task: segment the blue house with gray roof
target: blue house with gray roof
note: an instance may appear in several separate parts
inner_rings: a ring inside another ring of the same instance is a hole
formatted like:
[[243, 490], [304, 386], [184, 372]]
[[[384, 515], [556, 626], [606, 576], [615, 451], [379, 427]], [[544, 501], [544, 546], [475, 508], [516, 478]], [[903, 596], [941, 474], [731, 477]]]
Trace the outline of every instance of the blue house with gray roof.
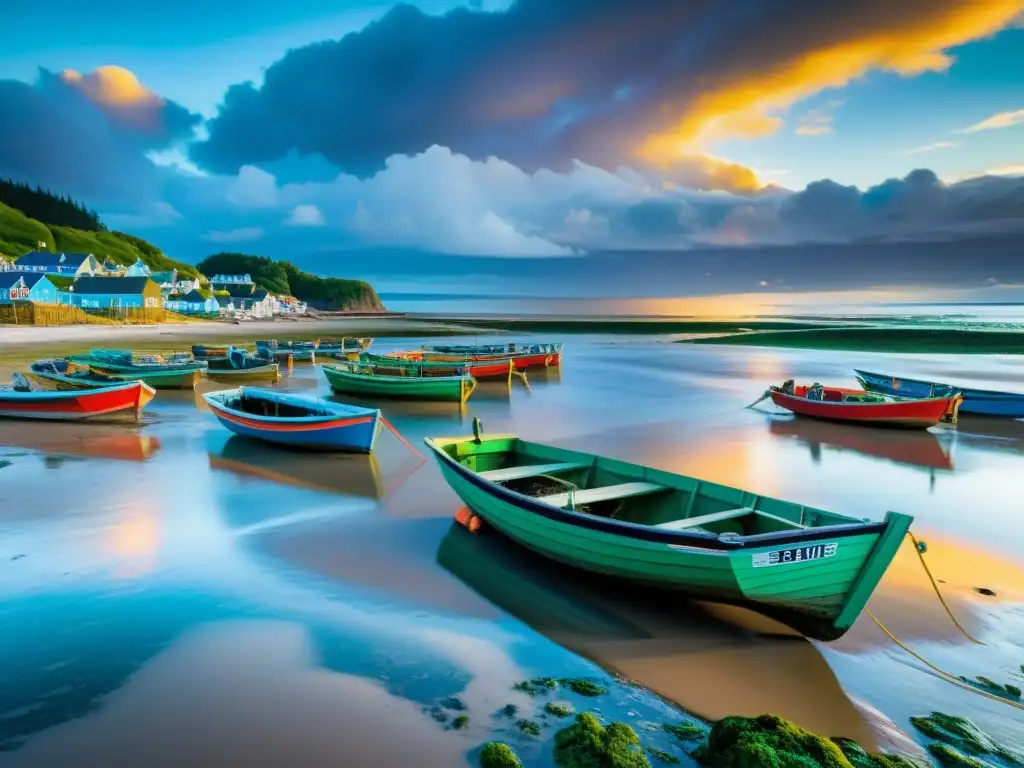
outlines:
[[94, 275], [102, 270], [100, 263], [93, 254], [53, 252], [45, 251], [32, 251], [22, 256], [15, 262], [16, 268], [21, 271], [40, 272], [47, 274], [57, 274], [75, 278]]

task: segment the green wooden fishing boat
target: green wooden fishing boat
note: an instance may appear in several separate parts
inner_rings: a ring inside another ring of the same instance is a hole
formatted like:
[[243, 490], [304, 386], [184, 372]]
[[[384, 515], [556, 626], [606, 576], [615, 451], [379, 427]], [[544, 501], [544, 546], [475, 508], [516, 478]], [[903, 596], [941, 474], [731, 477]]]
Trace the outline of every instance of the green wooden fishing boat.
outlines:
[[644, 466], [521, 440], [512, 434], [492, 437], [426, 438], [446, 481], [476, 516], [505, 535], [548, 558], [589, 571], [681, 591], [695, 598], [749, 607], [789, 626], [808, 637], [825, 641], [841, 638], [860, 614], [905, 537], [913, 517], [890, 511], [880, 523], [860, 520]]
[[325, 364], [321, 367], [334, 394], [444, 401], [465, 402], [476, 387], [476, 379], [467, 374], [449, 376], [391, 375], [377, 373], [375, 366], [353, 361], [341, 361], [336, 364]]
[[87, 367], [92, 371], [107, 376], [127, 380], [140, 380], [155, 389], [194, 389], [207, 365], [205, 361], [198, 361], [187, 355], [176, 355], [168, 360], [159, 355], [134, 355], [128, 350], [91, 350], [85, 355], [74, 355], [69, 358], [70, 362]]

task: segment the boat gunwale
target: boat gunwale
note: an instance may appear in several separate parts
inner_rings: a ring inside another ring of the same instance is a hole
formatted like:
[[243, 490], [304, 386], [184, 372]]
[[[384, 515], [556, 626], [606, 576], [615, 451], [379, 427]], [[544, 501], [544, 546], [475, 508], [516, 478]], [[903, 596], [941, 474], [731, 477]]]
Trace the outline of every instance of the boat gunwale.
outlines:
[[[343, 367], [332, 363], [321, 363], [320, 367], [326, 371], [328, 370], [339, 375], [353, 377], [363, 381], [370, 380], [378, 380], [387, 382], [416, 383], [425, 382], [438, 383], [436, 382], [447, 383], [463, 382], [469, 380], [475, 380], [475, 377], [468, 373], [459, 375], [443, 376], [396, 376], [384, 374], [366, 373], [351, 370], [347, 370]], [[348, 361], [356, 365], [371, 368], [376, 366]]]
[[[984, 398], [999, 401], [1024, 401], [1024, 393], [1008, 392], [1004, 391], [970, 388], [960, 388], [946, 383], [908, 378], [899, 376], [888, 376], [858, 369], [853, 369], [858, 378], [865, 376], [884, 381], [890, 381], [894, 379], [911, 384], [919, 384], [936, 387], [945, 387], [954, 392], [973, 399]], [[910, 400], [925, 400], [938, 398], [920, 398], [906, 397]]]
[[51, 390], [19, 392], [9, 387], [0, 388], [0, 399], [7, 398], [14, 394], [16, 400], [38, 400], [71, 399], [102, 393], [106, 394], [134, 388], [138, 386], [143, 390], [155, 395], [155, 390], [144, 382], [140, 378], [106, 386], [71, 390]]
[[301, 402], [302, 398], [286, 395], [270, 390], [245, 386], [234, 389], [219, 390], [202, 394], [203, 398], [214, 411], [222, 411], [229, 414], [268, 424], [283, 423], [314, 426], [321, 423], [335, 421], [341, 418], [360, 418], [367, 417], [379, 419], [381, 414], [380, 409], [365, 408], [333, 402], [320, 398], [315, 401], [319, 404], [323, 404], [325, 410], [336, 410], [332, 413], [297, 417], [264, 416], [241, 411], [227, 405], [222, 401], [230, 397], [239, 398], [248, 395], [255, 395], [255, 399], [261, 399], [304, 408], [309, 406]]
[[[445, 452], [442, 446], [474, 441], [472, 437], [462, 438], [427, 438], [424, 443], [464, 480], [495, 497], [527, 512], [538, 514], [547, 519], [627, 538], [687, 548], [687, 543], [713, 554], [725, 554], [768, 546], [801, 543], [810, 540], [843, 538], [884, 532], [889, 526], [888, 521], [870, 522], [857, 522], [852, 519], [849, 524], [813, 527], [790, 531], [779, 531], [722, 539], [715, 533], [689, 530], [670, 530], [558, 508], [481, 478]], [[495, 435], [486, 439], [513, 439], [516, 435]], [[642, 465], [621, 462], [639, 468], [648, 469]], [[595, 460], [602, 457], [586, 453]]]

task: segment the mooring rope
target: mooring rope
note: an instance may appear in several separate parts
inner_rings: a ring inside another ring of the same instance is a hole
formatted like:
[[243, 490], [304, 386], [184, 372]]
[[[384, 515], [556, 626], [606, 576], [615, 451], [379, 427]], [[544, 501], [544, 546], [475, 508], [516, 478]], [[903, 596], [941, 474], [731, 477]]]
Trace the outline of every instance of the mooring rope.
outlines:
[[411, 451], [422, 460], [426, 462], [426, 457], [406, 440], [390, 422], [382, 415], [379, 416], [380, 420], [382, 424]]
[[[1001, 702], [1017, 709], [1024, 710], [1024, 704], [989, 692], [975, 685], [965, 682], [937, 666], [913, 650], [893, 634], [866, 606], [864, 611], [875, 623], [894, 643], [935, 673], [940, 677], [964, 689], [993, 700]], [[953, 613], [946, 602], [923, 556], [926, 547], [918, 541], [912, 532], [908, 531], [907, 534], [914, 546], [915, 551], [931, 583], [933, 589], [947, 614], [963, 635], [976, 644], [985, 646], [985, 643], [975, 638], [966, 630]]]

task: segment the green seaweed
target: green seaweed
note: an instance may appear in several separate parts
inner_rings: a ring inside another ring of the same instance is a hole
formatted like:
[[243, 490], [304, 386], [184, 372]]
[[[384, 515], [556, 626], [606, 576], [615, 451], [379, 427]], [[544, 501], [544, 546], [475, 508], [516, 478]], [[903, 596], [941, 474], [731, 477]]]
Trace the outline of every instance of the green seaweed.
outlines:
[[458, 711], [464, 711], [466, 707], [465, 703], [457, 696], [453, 696], [441, 700], [440, 705], [443, 708]]
[[518, 682], [513, 685], [513, 689], [526, 693], [532, 696], [550, 692], [558, 687], [558, 682], [554, 678], [546, 677], [540, 677]]
[[959, 679], [964, 682], [986, 690], [997, 695], [1002, 696], [1006, 698], [1017, 699], [1021, 698], [1021, 689], [1015, 685], [1009, 684], [1003, 685], [983, 676], [977, 676], [974, 680], [960, 675]]
[[522, 763], [511, 747], [502, 742], [487, 742], [482, 748], [479, 757], [481, 768], [522, 768]]
[[719, 768], [753, 768], [761, 766], [768, 768], [912, 768], [915, 764], [908, 759], [895, 755], [883, 755], [868, 753], [850, 739], [834, 740], [811, 733], [778, 716], [766, 714], [755, 718], [733, 716], [724, 718], [712, 726], [707, 742], [692, 754], [699, 762]]
[[569, 704], [558, 702], [548, 702], [544, 708], [547, 713], [557, 717], [567, 717], [574, 714], [574, 708]]
[[640, 746], [637, 734], [629, 725], [619, 722], [612, 723], [606, 729], [591, 713], [581, 713], [574, 722], [557, 732], [555, 736], [554, 759], [556, 764], [562, 768], [650, 768], [650, 763]]
[[928, 746], [928, 750], [937, 761], [945, 768], [991, 768], [989, 764], [983, 762], [973, 757], [966, 755], [953, 747], [943, 743], [933, 743]]
[[463, 714], [455, 717], [450, 726], [455, 730], [461, 730], [469, 726], [470, 719], [468, 715]]
[[517, 722], [518, 729], [524, 733], [533, 736], [539, 736], [541, 732], [540, 724], [533, 720], [522, 719]]
[[[938, 712], [932, 712], [928, 717], [911, 717], [911, 724], [923, 734], [968, 755], [982, 756], [989, 755], [995, 756], [1013, 765], [1024, 765], [1021, 757], [997, 744], [990, 736], [979, 729], [974, 723], [967, 719]], [[930, 750], [935, 745], [929, 745]]]
[[590, 697], [594, 697], [608, 693], [608, 689], [590, 680], [583, 678], [562, 678], [557, 681], [560, 685], [568, 687], [575, 693], [582, 696]]
[[668, 752], [652, 747], [647, 747], [646, 749], [649, 754], [664, 763], [671, 764], [680, 764], [682, 760]]
[[662, 726], [664, 730], [681, 741], [690, 741], [704, 737], [707, 732], [703, 726], [696, 723], [686, 722], [678, 724], [667, 723]]

